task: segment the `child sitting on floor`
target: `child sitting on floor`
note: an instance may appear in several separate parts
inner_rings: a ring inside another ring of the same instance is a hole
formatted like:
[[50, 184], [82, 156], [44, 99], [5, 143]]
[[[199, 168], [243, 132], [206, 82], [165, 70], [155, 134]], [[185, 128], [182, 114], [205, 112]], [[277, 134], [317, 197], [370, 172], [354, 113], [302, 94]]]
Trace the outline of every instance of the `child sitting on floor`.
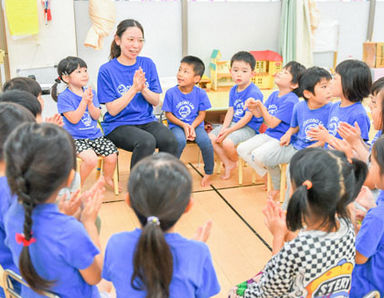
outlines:
[[205, 67], [203, 62], [199, 58], [192, 56], [186, 56], [181, 61], [177, 76], [178, 85], [168, 90], [165, 96], [162, 108], [168, 120], [169, 127], [176, 138], [178, 145], [177, 157], [180, 157], [186, 145], [186, 141], [195, 141], [201, 150], [205, 166], [204, 167], [205, 174], [202, 179], [201, 185], [206, 186], [210, 184], [209, 180], [213, 173], [214, 163], [214, 154], [212, 144], [204, 128], [204, 121], [207, 109], [211, 107], [206, 91], [196, 86], [203, 75]]

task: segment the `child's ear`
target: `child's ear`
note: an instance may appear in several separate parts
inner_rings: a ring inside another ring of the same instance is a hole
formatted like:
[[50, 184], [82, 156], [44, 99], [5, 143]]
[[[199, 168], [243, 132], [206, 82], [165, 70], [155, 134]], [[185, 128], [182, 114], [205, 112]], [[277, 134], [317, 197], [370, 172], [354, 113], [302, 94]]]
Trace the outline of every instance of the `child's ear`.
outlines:
[[63, 82], [67, 84], [68, 84], [68, 80], [69, 76], [67, 75], [62, 75], [61, 77]]
[[294, 90], [298, 88], [299, 86], [299, 84], [297, 83], [291, 83], [290, 87], [291, 87], [292, 90]]
[[185, 213], [189, 212], [192, 207], [194, 203], [194, 201], [192, 197], [191, 197], [186, 208], [184, 212]]
[[72, 168], [71, 172], [70, 172], [66, 182], [66, 185], [65, 186], [69, 188], [70, 187], [75, 176], [75, 170], [73, 169]]
[[303, 96], [307, 99], [311, 98], [313, 96], [312, 92], [308, 91], [309, 90], [304, 90], [303, 92]]
[[194, 78], [194, 83], [196, 84], [200, 82], [201, 78], [201, 76], [199, 75], [195, 75]]

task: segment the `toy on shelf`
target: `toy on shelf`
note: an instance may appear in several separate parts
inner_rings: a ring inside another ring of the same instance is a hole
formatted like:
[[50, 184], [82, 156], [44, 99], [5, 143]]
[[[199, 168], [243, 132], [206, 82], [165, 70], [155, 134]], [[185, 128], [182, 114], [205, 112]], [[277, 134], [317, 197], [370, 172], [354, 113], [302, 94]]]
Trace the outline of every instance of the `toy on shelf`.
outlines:
[[283, 60], [281, 56], [277, 53], [269, 50], [263, 51], [249, 51], [254, 57], [256, 61], [255, 75], [252, 79], [253, 83], [257, 85], [261, 89], [272, 89], [274, 86], [274, 75], [280, 71], [281, 71], [282, 67]]
[[205, 75], [204, 74], [198, 84], [200, 88], [202, 88], [206, 90], [206, 92], [207, 90], [208, 92], [211, 87], [211, 80]]
[[212, 83], [211, 84], [211, 88], [216, 91], [218, 87], [224, 87], [233, 86], [234, 82], [232, 81], [230, 71], [229, 73], [230, 67], [230, 61], [222, 60], [221, 59], [221, 54], [219, 50], [216, 49], [212, 51], [211, 57], [211, 61], [209, 66], [210, 70], [210, 74]]

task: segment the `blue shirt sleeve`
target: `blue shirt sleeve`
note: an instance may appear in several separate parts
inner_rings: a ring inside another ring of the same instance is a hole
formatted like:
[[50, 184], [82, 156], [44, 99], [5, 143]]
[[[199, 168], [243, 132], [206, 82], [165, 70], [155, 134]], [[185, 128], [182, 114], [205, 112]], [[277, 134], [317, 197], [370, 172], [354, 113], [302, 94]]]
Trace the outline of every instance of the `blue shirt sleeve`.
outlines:
[[293, 101], [287, 98], [280, 106], [279, 104], [277, 111], [273, 116], [284, 122], [288, 124], [289, 123], [291, 122], [292, 113], [294, 106], [296, 103]]
[[171, 90], [173, 89], [168, 89], [166, 93], [163, 101], [162, 110], [166, 112], [173, 112], [173, 105], [172, 94]]
[[58, 95], [57, 105], [58, 113], [61, 114], [72, 111], [75, 111], [77, 108], [72, 99], [70, 98], [69, 93], [65, 92], [65, 93], [63, 92]]
[[64, 230], [65, 232], [60, 235], [63, 241], [59, 242], [64, 244], [61, 250], [62, 256], [66, 262], [78, 270], [82, 270], [87, 268], [93, 263], [95, 256], [100, 253], [97, 247], [93, 243], [85, 229], [83, 225], [75, 219], [71, 218], [68, 222]]
[[113, 84], [109, 74], [107, 70], [101, 69], [100, 69], [98, 74], [97, 85], [97, 91], [99, 102], [102, 104], [107, 103], [113, 101], [118, 98], [115, 93]]
[[299, 104], [296, 104], [294, 107], [291, 120], [290, 127], [291, 127], [295, 128], [299, 126], [298, 119], [298, 108]]
[[375, 254], [378, 248], [378, 246], [384, 234], [384, 219], [376, 217], [374, 208], [369, 211], [363, 220], [361, 228], [356, 237], [356, 250], [367, 258], [368, 258]]
[[200, 89], [199, 96], [200, 101], [199, 106], [199, 111], [204, 111], [209, 109], [210, 107], [211, 109], [211, 104], [207, 94], [205, 90]]
[[220, 286], [218, 282], [215, 270], [213, 266], [212, 260], [208, 247], [204, 244], [205, 250], [204, 248], [204, 253], [206, 256], [205, 261], [203, 265], [202, 271], [201, 282], [196, 292], [196, 296], [194, 297], [200, 298], [211, 297], [220, 292]]

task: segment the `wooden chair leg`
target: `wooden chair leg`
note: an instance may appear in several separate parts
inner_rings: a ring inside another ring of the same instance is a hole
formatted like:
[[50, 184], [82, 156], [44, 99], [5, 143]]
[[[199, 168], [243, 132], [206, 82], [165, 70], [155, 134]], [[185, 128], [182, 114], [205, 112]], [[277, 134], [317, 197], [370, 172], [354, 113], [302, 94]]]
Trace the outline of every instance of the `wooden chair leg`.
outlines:
[[239, 185], [242, 185], [243, 183], [243, 174], [244, 162], [240, 157], [238, 160], [238, 181]]
[[286, 186], [286, 176], [287, 164], [281, 164], [281, 173], [280, 190], [280, 203], [283, 203], [285, 198]]
[[98, 162], [96, 170], [97, 170], [96, 175], [96, 180], [99, 179], [100, 176], [102, 171], [103, 163], [103, 159], [102, 157], [98, 157]]
[[117, 197], [119, 194], [119, 178], [118, 169], [117, 165], [116, 165], [113, 176], [114, 189], [114, 193]]
[[271, 177], [268, 171], [267, 173], [267, 190], [268, 192], [272, 190], [272, 182]]

